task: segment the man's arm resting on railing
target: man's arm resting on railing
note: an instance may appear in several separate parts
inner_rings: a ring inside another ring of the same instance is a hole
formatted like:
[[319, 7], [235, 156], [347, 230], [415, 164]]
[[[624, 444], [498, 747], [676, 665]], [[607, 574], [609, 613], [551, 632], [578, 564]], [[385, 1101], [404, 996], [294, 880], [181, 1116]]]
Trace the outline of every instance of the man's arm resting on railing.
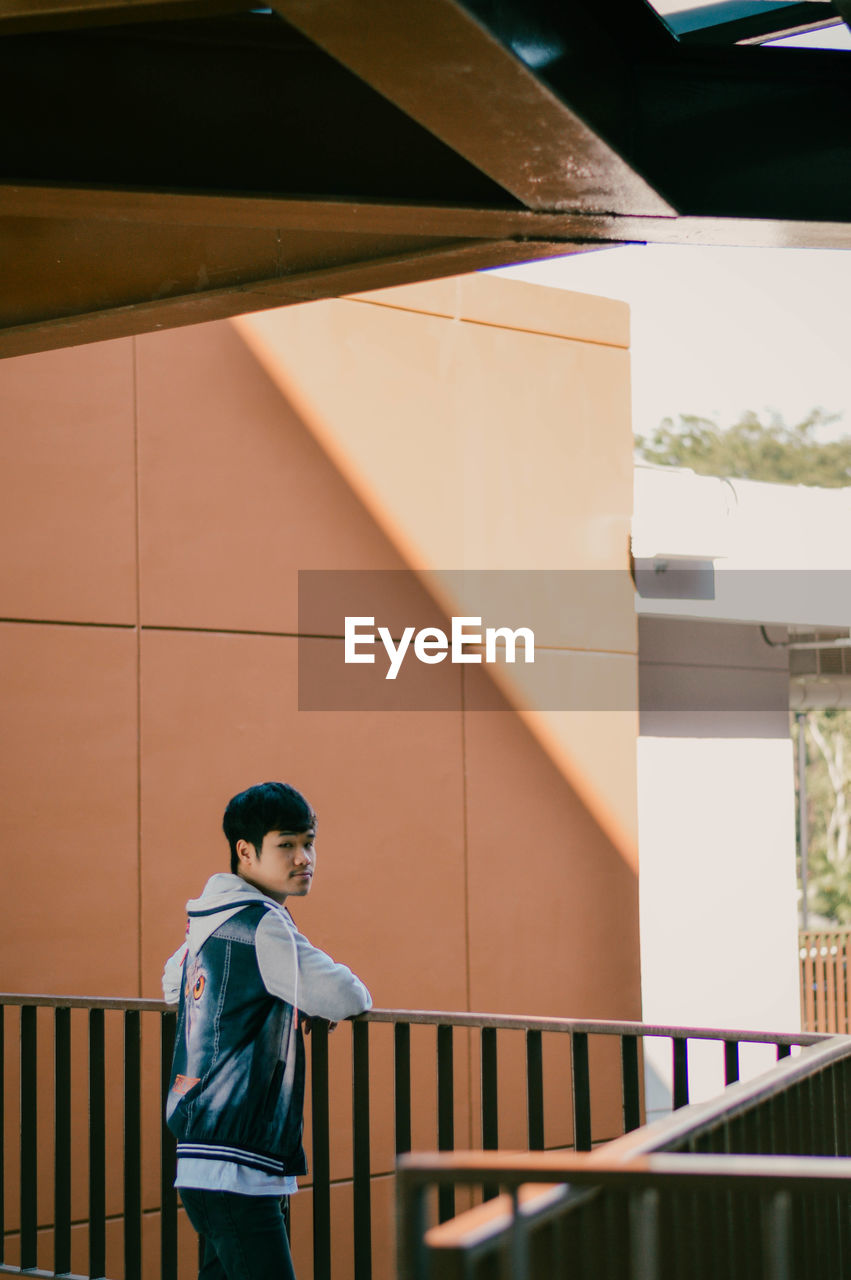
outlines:
[[[269, 912], [259, 924], [255, 937], [256, 956], [261, 977], [269, 993], [299, 1007], [309, 1017], [319, 1017], [335, 1023], [368, 1010], [372, 1005], [372, 998], [367, 988], [348, 967], [335, 961], [295, 929], [290, 929], [277, 913]], [[162, 981], [165, 1002], [172, 1004], [178, 1002], [187, 945], [185, 941], [167, 960]], [[298, 974], [294, 970], [294, 955], [297, 956]]]
[[[304, 1014], [337, 1022], [365, 1011], [372, 1006], [372, 998], [366, 987], [347, 966], [338, 963], [284, 921], [278, 913], [269, 912], [258, 925], [255, 944], [258, 965], [261, 977], [269, 993], [297, 1006]], [[294, 953], [297, 958], [298, 973], [294, 973]]]

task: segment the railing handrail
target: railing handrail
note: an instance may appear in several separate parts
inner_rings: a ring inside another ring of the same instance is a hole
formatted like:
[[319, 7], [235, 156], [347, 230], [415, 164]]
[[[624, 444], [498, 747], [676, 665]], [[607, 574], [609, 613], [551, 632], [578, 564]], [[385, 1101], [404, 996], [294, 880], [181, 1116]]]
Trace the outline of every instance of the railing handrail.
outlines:
[[588, 1158], [624, 1162], [662, 1150], [673, 1143], [703, 1131], [717, 1122], [732, 1118], [748, 1110], [757, 1103], [778, 1095], [794, 1083], [837, 1060], [851, 1055], [851, 1036], [820, 1036], [822, 1043], [805, 1047], [799, 1057], [785, 1059], [753, 1079], [731, 1084], [717, 1097], [704, 1102], [695, 1103], [649, 1123], [641, 1128], [611, 1140], [606, 1146], [588, 1154]]
[[778, 1190], [848, 1182], [851, 1177], [851, 1158], [834, 1156], [778, 1156], [702, 1153], [667, 1153], [642, 1156], [627, 1164], [607, 1159], [592, 1159], [591, 1154], [557, 1151], [457, 1151], [449, 1152], [410, 1153], [397, 1158], [397, 1174], [410, 1187], [457, 1183], [480, 1184], [487, 1180], [509, 1190], [526, 1183], [569, 1183], [577, 1185], [622, 1186], [631, 1181], [650, 1186], [687, 1176], [709, 1184], [747, 1179], [751, 1185]]
[[[547, 1032], [705, 1040], [806, 1047], [835, 1039], [830, 1033], [802, 1032], [770, 1032], [758, 1030], [671, 1025], [640, 1022], [465, 1012], [375, 1008], [350, 1020], [380, 1023], [408, 1022], [414, 1025], [451, 1025], [459, 1027], [528, 1030]], [[149, 998], [59, 996], [36, 993], [0, 993], [0, 1004], [23, 1006], [164, 1012], [174, 1011], [176, 1005]]]
[[414, 1024], [441, 1025], [450, 1024], [461, 1027], [528, 1030], [547, 1032], [645, 1036], [678, 1039], [700, 1039], [804, 1047], [835, 1038], [829, 1033], [803, 1032], [770, 1032], [758, 1030], [670, 1025], [644, 1022], [566, 1018], [556, 1017], [438, 1011], [374, 1009], [355, 1019], [378, 1022], [392, 1022], [404, 1019]]
[[21, 993], [0, 993], [0, 1005], [19, 1006], [33, 1006], [51, 1008], [69, 1008], [129, 1011], [174, 1012], [178, 1006], [150, 998], [100, 997], [90, 997]]

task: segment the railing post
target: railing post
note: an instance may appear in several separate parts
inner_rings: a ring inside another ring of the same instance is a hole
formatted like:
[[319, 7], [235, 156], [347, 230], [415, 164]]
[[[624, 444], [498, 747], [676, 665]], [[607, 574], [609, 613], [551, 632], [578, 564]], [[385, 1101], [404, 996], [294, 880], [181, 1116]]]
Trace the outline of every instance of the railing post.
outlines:
[[124, 1232], [124, 1280], [141, 1280], [141, 1033], [140, 1010], [132, 1009], [124, 1012], [124, 1194], [123, 1198]]
[[628, 1206], [630, 1248], [630, 1280], [657, 1280], [659, 1273], [659, 1234], [658, 1230], [659, 1198], [658, 1192], [652, 1189], [646, 1189], [629, 1195]]
[[[497, 1033], [494, 1027], [482, 1027], [481, 1032], [481, 1070], [480, 1074], [481, 1096], [482, 1145], [484, 1150], [497, 1150], [499, 1145], [498, 1132], [498, 1088]], [[498, 1186], [488, 1185], [483, 1189], [484, 1199], [493, 1199], [498, 1193]]]
[[624, 1132], [630, 1132], [640, 1127], [640, 1083], [639, 1072], [638, 1039], [636, 1035], [622, 1035], [621, 1041], [622, 1088]]
[[[450, 1151], [454, 1149], [454, 1082], [453, 1029], [451, 1025], [441, 1024], [437, 1028], [438, 1121], [438, 1150], [443, 1151]], [[438, 1195], [439, 1220], [443, 1222], [455, 1215], [455, 1194], [453, 1186], [441, 1184]]]
[[397, 1021], [394, 1025], [394, 1108], [395, 1130], [395, 1150], [397, 1155], [411, 1151], [411, 1067], [410, 1044], [410, 1024]]
[[428, 1280], [428, 1267], [425, 1242], [426, 1224], [426, 1187], [403, 1172], [398, 1177], [399, 1224], [397, 1242], [397, 1280]]
[[371, 1207], [370, 1184], [370, 1123], [368, 1022], [357, 1021], [352, 1024], [353, 1038], [353, 1185], [354, 1217], [354, 1280], [371, 1280]]
[[763, 1209], [763, 1248], [766, 1262], [765, 1275], [767, 1280], [791, 1280], [791, 1198], [789, 1192], [773, 1193]]
[[[843, 1156], [851, 1156], [851, 1064], [848, 1060], [844, 1060], [838, 1064], [839, 1106], [839, 1125], [840, 1141], [839, 1154]], [[851, 1227], [851, 1217], [848, 1223]]]
[[55, 1127], [54, 1150], [54, 1271], [59, 1274], [71, 1271], [71, 1111], [72, 1103], [71, 1080], [71, 1053], [70, 1034], [71, 1012], [69, 1008], [57, 1007], [54, 1012], [54, 1123]]
[[481, 1098], [482, 1120], [482, 1145], [485, 1150], [494, 1150], [498, 1148], [498, 1078], [496, 1029], [492, 1027], [484, 1027], [481, 1031]]
[[530, 1150], [542, 1150], [544, 1146], [544, 1108], [542, 1034], [539, 1030], [526, 1030], [526, 1067], [528, 1144]]
[[89, 1012], [89, 1277], [94, 1280], [105, 1276], [105, 1055], [104, 1009], [92, 1008]]
[[37, 1008], [31, 1004], [21, 1007], [20, 1042], [20, 1104], [21, 1118], [20, 1141], [20, 1214], [21, 1218], [20, 1237], [21, 1269], [35, 1269], [37, 1265], [37, 1204], [38, 1182], [37, 1159], [38, 1144], [37, 1121]]
[[688, 1043], [686, 1038], [673, 1038], [673, 1109], [678, 1109], [689, 1104], [688, 1051]]
[[724, 1048], [725, 1085], [729, 1085], [739, 1080], [739, 1045], [737, 1041], [724, 1041]]
[[520, 1209], [518, 1185], [512, 1185], [510, 1189], [511, 1207], [511, 1223], [508, 1238], [508, 1249], [506, 1255], [505, 1280], [528, 1280], [529, 1272], [529, 1245], [525, 1222]]
[[328, 1053], [328, 1023], [318, 1018], [311, 1026], [311, 1105], [312, 1127], [313, 1226], [313, 1280], [330, 1280], [331, 1270], [330, 1237], [331, 1233], [330, 1192], [329, 1127]]
[[177, 1014], [171, 1011], [160, 1014], [160, 1111], [161, 1129], [160, 1152], [161, 1227], [160, 1242], [160, 1266], [161, 1280], [177, 1280], [177, 1196], [174, 1187], [176, 1164], [176, 1140], [165, 1122], [165, 1114], [170, 1080], [176, 1030]]
[[775, 1112], [775, 1127], [774, 1150], [778, 1156], [786, 1156], [790, 1150], [790, 1097], [787, 1093], [783, 1093], [777, 1099], [777, 1112]]
[[572, 1061], [572, 1084], [574, 1131], [574, 1146], [577, 1151], [587, 1151], [591, 1149], [592, 1141], [588, 1039], [588, 1033], [573, 1031], [571, 1035]]

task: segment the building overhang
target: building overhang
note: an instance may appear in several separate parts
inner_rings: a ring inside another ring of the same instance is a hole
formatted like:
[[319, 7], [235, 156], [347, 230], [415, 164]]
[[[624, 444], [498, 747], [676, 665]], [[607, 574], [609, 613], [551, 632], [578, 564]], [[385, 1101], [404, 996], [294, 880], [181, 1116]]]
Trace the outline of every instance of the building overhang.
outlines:
[[0, 356], [78, 343], [615, 244], [644, 242], [843, 247], [851, 243], [851, 186], [840, 179], [851, 163], [848, 54], [838, 50], [768, 48], [752, 42], [809, 19], [840, 21], [824, 0], [802, 5], [763, 4], [763, 12], [680, 31], [642, 0], [610, 0], [603, 6], [553, 6], [521, 0], [371, 0], [277, 0], [273, 10], [216, 0], [0, 0], [0, 79], [7, 130], [0, 174], [0, 227], [5, 283], [0, 310]]
[[636, 610], [640, 618], [660, 618], [703, 623], [751, 624], [762, 635], [757, 644], [788, 660], [791, 708], [851, 707], [851, 582], [846, 551], [851, 535], [851, 491], [700, 476], [686, 469], [637, 465], [635, 476], [635, 512], [633, 522], [633, 575], [636, 586]]

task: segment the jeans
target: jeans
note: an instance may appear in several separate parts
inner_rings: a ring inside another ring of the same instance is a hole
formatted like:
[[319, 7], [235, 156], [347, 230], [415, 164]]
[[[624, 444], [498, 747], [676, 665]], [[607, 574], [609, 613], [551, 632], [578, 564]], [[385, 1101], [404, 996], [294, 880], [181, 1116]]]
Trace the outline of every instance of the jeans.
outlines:
[[203, 1250], [199, 1280], [295, 1280], [280, 1198], [275, 1196], [255, 1196], [193, 1188], [180, 1188], [179, 1194], [190, 1221], [202, 1240]]

